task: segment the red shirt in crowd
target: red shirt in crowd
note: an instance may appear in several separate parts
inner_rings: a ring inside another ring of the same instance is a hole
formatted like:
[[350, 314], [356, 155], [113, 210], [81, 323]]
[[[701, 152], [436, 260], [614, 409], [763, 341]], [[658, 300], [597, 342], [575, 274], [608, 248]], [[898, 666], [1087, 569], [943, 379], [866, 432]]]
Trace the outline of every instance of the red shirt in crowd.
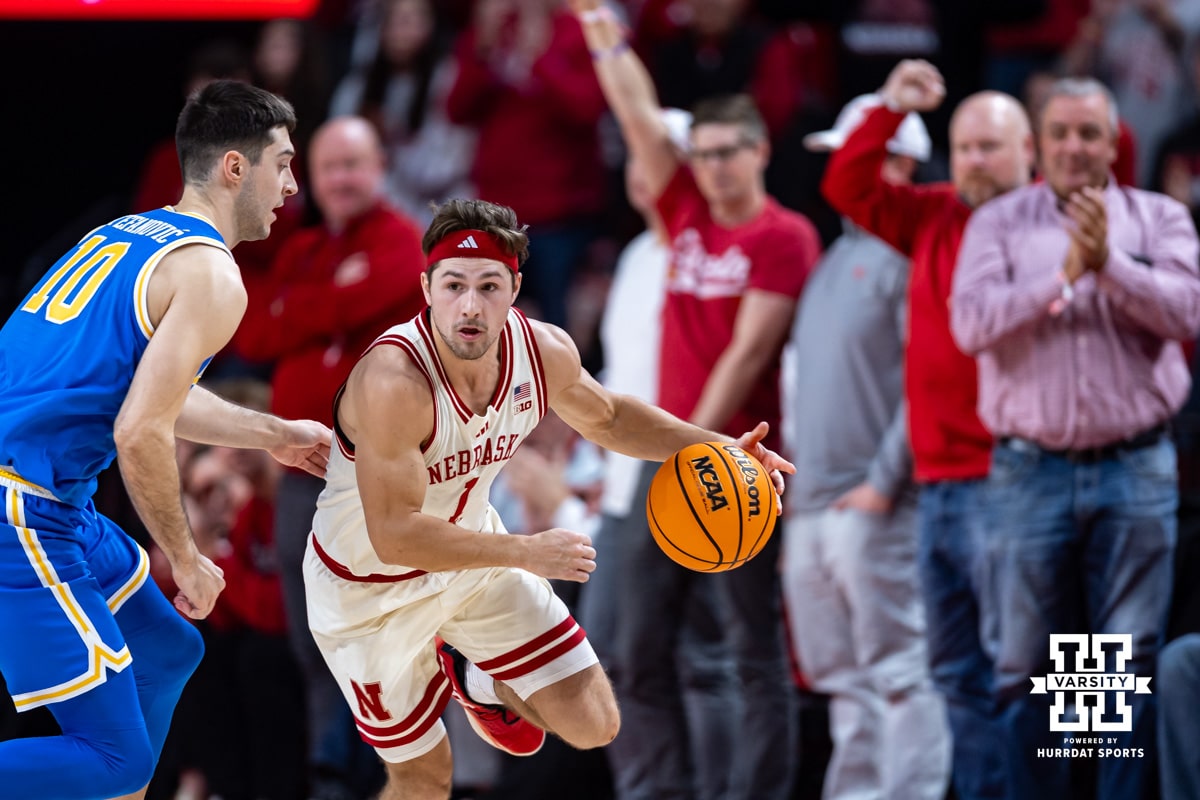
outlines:
[[[802, 215], [785, 209], [770, 197], [757, 217], [732, 229], [714, 222], [707, 201], [696, 186], [690, 169], [681, 166], [656, 202], [672, 241], [666, 296], [663, 312], [658, 405], [684, 420], [691, 417], [713, 367], [731, 342], [743, 292], [753, 289], [799, 298], [807, 276], [820, 255], [819, 237], [811, 223]], [[772, 426], [766, 445], [777, 449], [780, 416], [778, 352], [758, 378], [743, 407], [734, 414], [722, 432], [739, 436], [764, 419]]]
[[298, 231], [284, 242], [267, 281], [260, 287], [249, 287], [248, 307], [233, 343], [241, 354], [250, 360], [275, 361], [271, 411], [287, 419], [314, 419], [332, 425], [332, 398], [366, 347], [387, 327], [415, 316], [425, 305], [419, 282], [425, 266], [418, 230], [405, 216], [380, 203], [335, 235], [322, 225]]
[[[578, 21], [568, 12], [555, 12], [551, 18], [552, 31], [546, 50], [533, 61], [525, 78], [502, 79], [500, 63], [506, 54], [485, 61], [478, 53], [476, 32], [473, 27], [461, 35], [457, 53], [460, 74], [447, 100], [447, 112], [454, 123], [478, 127], [479, 136], [472, 178], [482, 199], [512, 207], [524, 223], [533, 224], [561, 221], [603, 209], [605, 180], [599, 153], [597, 125], [607, 107]], [[514, 31], [506, 29], [499, 34], [499, 48], [508, 47]]]
[[905, 116], [881, 107], [872, 110], [839, 150], [831, 156], [821, 187], [828, 201], [838, 211], [911, 258], [909, 286], [909, 333], [906, 347], [905, 386], [915, 478], [922, 482], [986, 477], [990, 467], [991, 437], [977, 416], [977, 370], [975, 360], [959, 351], [951, 335], [948, 304], [958, 249], [971, 209], [961, 201], [951, 183], [896, 187], [880, 178], [888, 142]]

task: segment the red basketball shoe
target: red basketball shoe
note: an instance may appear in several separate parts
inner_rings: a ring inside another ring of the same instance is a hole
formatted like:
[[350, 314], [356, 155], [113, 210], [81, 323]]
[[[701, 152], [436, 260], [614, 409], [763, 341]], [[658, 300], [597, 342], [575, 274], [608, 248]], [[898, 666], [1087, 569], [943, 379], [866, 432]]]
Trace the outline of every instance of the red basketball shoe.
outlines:
[[465, 669], [468, 662], [465, 657], [448, 644], [443, 644], [438, 652], [440, 667], [450, 681], [452, 694], [466, 712], [467, 719], [478, 735], [495, 747], [515, 756], [530, 756], [539, 751], [545, 740], [545, 732], [502, 705], [487, 705], [477, 703], [470, 699], [466, 691]]

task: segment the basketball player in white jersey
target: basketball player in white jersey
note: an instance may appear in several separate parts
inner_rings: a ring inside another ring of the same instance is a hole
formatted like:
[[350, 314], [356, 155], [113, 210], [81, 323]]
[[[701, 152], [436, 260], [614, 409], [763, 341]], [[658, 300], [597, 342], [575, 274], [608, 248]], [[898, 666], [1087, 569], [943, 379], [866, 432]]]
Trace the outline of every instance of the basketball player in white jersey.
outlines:
[[[310, 627], [354, 714], [360, 733], [386, 761], [389, 779], [380, 800], [450, 797], [452, 759], [440, 716], [451, 695], [463, 705], [475, 730], [492, 744], [518, 756], [537, 752], [548, 730], [579, 749], [603, 746], [616, 736], [620, 719], [611, 687], [583, 633], [545, 579], [586, 581], [596, 564], [588, 536], [562, 529], [509, 537], [488, 501], [489, 485], [548, 408], [597, 445], [641, 459], [664, 460], [687, 444], [728, 438], [689, 424], [637, 399], [607, 392], [582, 368], [577, 348], [562, 329], [527, 319], [512, 306], [522, 282], [518, 269], [528, 253], [528, 240], [511, 209], [477, 200], [452, 200], [439, 208], [423, 239], [428, 267], [421, 281], [429, 309], [410, 322], [388, 329], [361, 357], [335, 402], [335, 441], [304, 566]], [[793, 472], [792, 465], [760, 444], [767, 427], [761, 423], [737, 442], [761, 460], [782, 492], [780, 471]]]

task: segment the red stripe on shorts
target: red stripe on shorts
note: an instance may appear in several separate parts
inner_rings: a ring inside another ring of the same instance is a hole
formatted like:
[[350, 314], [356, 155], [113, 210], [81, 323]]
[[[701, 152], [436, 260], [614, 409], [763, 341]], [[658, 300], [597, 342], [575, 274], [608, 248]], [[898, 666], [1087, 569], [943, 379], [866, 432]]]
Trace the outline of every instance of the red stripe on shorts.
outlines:
[[[498, 657], [477, 663], [478, 667], [496, 677], [495, 670], [507, 671], [517, 670], [516, 675], [525, 674], [527, 665], [514, 666], [514, 662], [524, 659], [549, 646], [554, 642], [570, 632], [572, 628], [578, 628], [577, 633], [579, 639], [583, 638], [585, 634], [572, 617], [569, 616], [553, 628], [530, 641]], [[543, 654], [539, 654], [536, 660], [540, 660]], [[574, 637], [567, 641], [574, 641]]]
[[560, 656], [568, 652], [586, 640], [586, 635], [583, 629], [577, 627], [573, 634], [561, 642], [527, 661], [506, 670], [496, 671], [492, 670], [488, 673], [494, 678], [500, 680], [509, 680], [527, 675], [548, 664]]

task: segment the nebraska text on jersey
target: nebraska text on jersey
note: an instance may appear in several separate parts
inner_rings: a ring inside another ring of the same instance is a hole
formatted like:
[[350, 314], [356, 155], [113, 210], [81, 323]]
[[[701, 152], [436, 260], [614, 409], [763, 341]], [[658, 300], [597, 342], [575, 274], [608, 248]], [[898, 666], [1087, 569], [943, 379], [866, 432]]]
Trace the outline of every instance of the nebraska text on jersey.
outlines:
[[515, 450], [519, 439], [517, 433], [486, 438], [482, 444], [475, 444], [471, 449], [463, 449], [454, 454], [445, 457], [440, 461], [427, 467], [430, 485], [435, 485], [458, 476], [473, 472], [479, 467], [509, 459]]

